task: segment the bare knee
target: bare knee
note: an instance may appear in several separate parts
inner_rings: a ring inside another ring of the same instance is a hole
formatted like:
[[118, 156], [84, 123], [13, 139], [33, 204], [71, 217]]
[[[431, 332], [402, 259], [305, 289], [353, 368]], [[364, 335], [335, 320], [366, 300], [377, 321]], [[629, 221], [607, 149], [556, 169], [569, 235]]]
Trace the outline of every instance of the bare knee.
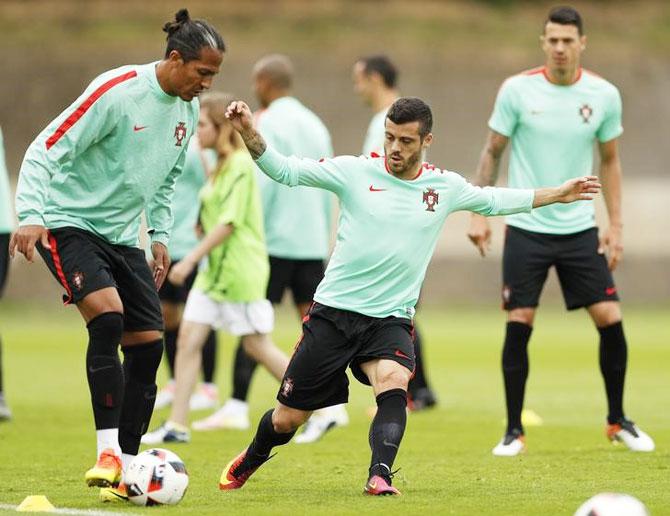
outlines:
[[525, 307], [527, 308], [515, 308], [508, 311], [508, 322], [517, 322], [528, 325], [528, 326], [532, 326], [534, 322], [535, 308]]
[[590, 305], [587, 309], [592, 319], [597, 327], [600, 328], [606, 327], [619, 322], [623, 319], [619, 302], [615, 301], [605, 301]]
[[407, 390], [409, 382], [411, 378], [411, 372], [403, 366], [398, 367], [400, 368], [389, 371], [377, 376], [377, 391], [382, 392], [393, 389], [400, 389]]
[[278, 433], [288, 433], [293, 432], [298, 429], [301, 425], [305, 423], [310, 416], [312, 412], [294, 409], [280, 405], [274, 411], [272, 417], [273, 429]]

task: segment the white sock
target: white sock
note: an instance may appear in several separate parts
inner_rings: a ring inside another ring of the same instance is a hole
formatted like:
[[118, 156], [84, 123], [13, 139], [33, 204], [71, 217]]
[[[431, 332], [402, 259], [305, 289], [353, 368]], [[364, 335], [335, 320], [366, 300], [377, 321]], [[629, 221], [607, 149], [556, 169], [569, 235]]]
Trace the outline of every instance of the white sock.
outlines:
[[103, 450], [110, 448], [114, 450], [114, 452], [117, 456], [121, 456], [121, 449], [118, 440], [118, 428], [112, 428], [108, 429], [96, 430], [97, 446], [97, 456], [99, 457]]
[[124, 475], [126, 471], [130, 465], [132, 461], [136, 456], [136, 455], [127, 454], [122, 452], [121, 456], [122, 464], [122, 469], [124, 473]]
[[247, 414], [249, 409], [247, 402], [233, 398], [229, 398], [225, 403], [226, 409], [236, 414]]

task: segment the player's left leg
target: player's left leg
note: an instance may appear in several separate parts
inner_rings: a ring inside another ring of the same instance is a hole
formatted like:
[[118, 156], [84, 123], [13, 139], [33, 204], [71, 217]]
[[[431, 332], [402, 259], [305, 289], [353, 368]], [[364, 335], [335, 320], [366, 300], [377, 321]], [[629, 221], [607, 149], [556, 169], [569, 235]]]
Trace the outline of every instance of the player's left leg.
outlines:
[[411, 411], [418, 411], [433, 407], [437, 404], [437, 399], [435, 394], [429, 386], [425, 370], [425, 356], [423, 350], [423, 342], [422, 335], [415, 323], [413, 335], [414, 339], [415, 361], [416, 365], [414, 375], [409, 383], [408, 392], [410, 400], [409, 406]]
[[[8, 251], [9, 233], [0, 233], [0, 296], [1, 298], [7, 275], [9, 263], [9, 253]], [[6, 402], [4, 394], [2, 373], [3, 369], [2, 360], [2, 344], [0, 338], [0, 421], [11, 419], [11, 411]]]

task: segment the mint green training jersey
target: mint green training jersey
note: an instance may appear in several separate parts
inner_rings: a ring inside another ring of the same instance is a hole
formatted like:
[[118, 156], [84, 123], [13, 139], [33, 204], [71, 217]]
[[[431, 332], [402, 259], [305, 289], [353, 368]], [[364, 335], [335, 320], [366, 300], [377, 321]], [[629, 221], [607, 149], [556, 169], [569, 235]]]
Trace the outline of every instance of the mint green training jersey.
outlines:
[[174, 222], [171, 233], [168, 249], [172, 260], [179, 260], [185, 257], [198, 243], [198, 238], [195, 231], [200, 207], [199, 193], [206, 181], [207, 177], [206, 167], [210, 170], [216, 166], [216, 155], [209, 150], [202, 150], [196, 137], [193, 137], [189, 143], [182, 172], [176, 181], [172, 207]]
[[[334, 200], [330, 193], [301, 187], [291, 189], [268, 179], [262, 174], [258, 174], [262, 197], [267, 248], [270, 256], [289, 259], [326, 259], [330, 250], [330, 236], [333, 204]], [[332, 156], [333, 152], [330, 135], [322, 120], [295, 98], [286, 96], [275, 100], [263, 111], [258, 114], [256, 121], [256, 127], [266, 141], [284, 155], [318, 159]]]
[[[545, 68], [541, 67], [507, 79], [499, 91], [489, 125], [491, 129], [512, 139], [509, 169], [509, 187], [536, 188], [543, 186], [556, 186], [573, 177], [593, 174], [593, 149], [595, 141], [606, 142], [622, 135], [621, 114], [622, 108], [620, 95], [616, 87], [605, 80], [584, 70], [573, 85], [566, 86], [555, 85], [548, 80]], [[508, 224], [529, 231], [553, 234], [569, 234], [595, 227], [594, 202], [582, 201], [569, 204], [555, 204], [534, 210], [530, 213], [514, 215], [506, 218]]]
[[125, 66], [104, 73], [95, 79], [78, 99], [42, 131], [28, 148], [21, 168], [16, 197], [16, 207], [20, 226], [38, 224], [51, 229], [72, 226], [92, 232], [113, 244], [139, 246], [140, 216], [145, 209], [151, 240], [167, 244], [173, 221], [171, 205], [175, 182], [182, 169], [188, 142], [197, 124], [199, 108], [198, 100], [187, 102], [165, 93], [159, 84], [156, 75], [156, 63]]
[[385, 119], [390, 106], [375, 114], [371, 120], [368, 127], [362, 151], [363, 155], [369, 155], [373, 153], [380, 155], [384, 155], [385, 127]]
[[424, 164], [417, 177], [408, 181], [399, 179], [387, 171], [385, 159], [381, 157], [344, 156], [318, 161], [283, 156], [269, 146], [256, 163], [268, 176], [281, 183], [291, 186], [302, 185], [326, 189], [336, 194], [340, 201], [340, 213], [335, 247], [324, 277], [315, 294], [315, 301], [331, 307], [352, 311], [373, 317], [412, 317], [425, 272], [446, 217], [454, 211], [467, 210], [490, 216], [530, 211], [534, 198], [533, 190], [474, 187], [458, 174]]
[[1, 128], [0, 129], [0, 233], [10, 233], [15, 229], [14, 214], [12, 207], [11, 194], [9, 183], [8, 171], [6, 166], [3, 136]]

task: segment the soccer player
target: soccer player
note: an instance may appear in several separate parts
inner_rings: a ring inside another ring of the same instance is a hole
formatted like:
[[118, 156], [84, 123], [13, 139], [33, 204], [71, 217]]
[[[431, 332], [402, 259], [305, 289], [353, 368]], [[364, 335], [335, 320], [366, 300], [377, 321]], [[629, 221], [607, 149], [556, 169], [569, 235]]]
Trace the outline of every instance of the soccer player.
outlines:
[[[531, 335], [536, 307], [550, 267], [555, 266], [568, 310], [586, 308], [600, 335], [600, 365], [608, 401], [607, 436], [612, 440], [622, 441], [633, 451], [652, 451], [654, 442], [623, 414], [623, 396], [627, 351], [618, 296], [612, 274], [622, 255], [621, 170], [617, 141], [623, 131], [621, 123], [621, 100], [618, 89], [602, 78], [581, 68], [580, 59], [586, 43], [580, 14], [572, 8], [560, 7], [552, 10], [545, 22], [541, 42], [546, 58], [545, 65], [509, 78], [500, 88], [489, 124], [490, 131], [478, 165], [476, 185], [495, 185], [501, 157], [510, 138], [512, 143], [509, 171], [509, 186], [529, 188], [542, 184], [558, 184], [576, 173], [590, 173], [593, 165], [593, 145], [597, 144], [600, 156], [599, 174], [609, 217], [609, 225], [599, 241], [592, 203], [552, 206], [508, 217], [503, 260], [503, 303], [508, 315], [502, 358], [507, 410], [507, 428], [504, 436], [492, 453], [498, 456], [515, 456], [526, 448], [521, 418], [528, 368], [527, 346]], [[484, 257], [489, 246], [491, 233], [487, 220], [474, 214], [468, 235]]]
[[[329, 192], [302, 187], [290, 188], [270, 180], [264, 174], [259, 173], [265, 235], [270, 261], [270, 276], [266, 297], [274, 304], [280, 303], [286, 290], [290, 289], [295, 307], [301, 319], [306, 315], [318, 284], [322, 280], [329, 249], [333, 197]], [[254, 65], [253, 82], [256, 97], [262, 109], [254, 115], [256, 128], [271, 145], [284, 154], [317, 159], [333, 156], [333, 151], [329, 131], [317, 116], [292, 95], [294, 69], [288, 56], [274, 54], [263, 57]], [[232, 398], [225, 403], [220, 410], [203, 420], [193, 422], [193, 429], [206, 430], [220, 428], [249, 429], [248, 405], [246, 401], [250, 382], [256, 363], [244, 351], [242, 346], [238, 345], [234, 365]], [[315, 441], [331, 428], [347, 424], [348, 418], [345, 407], [341, 406], [324, 409], [313, 415], [295, 441], [305, 443]]]
[[[168, 251], [171, 258], [170, 270], [194, 248], [198, 242], [196, 231], [200, 206], [198, 195], [206, 180], [207, 170], [212, 168], [216, 159], [202, 150], [196, 137], [192, 137], [188, 147], [182, 172], [176, 182], [172, 205], [174, 224], [172, 228]], [[156, 397], [155, 410], [171, 405], [174, 395], [174, 367], [177, 337], [184, 304], [195, 279], [196, 272], [195, 268], [182, 285], [174, 285], [169, 279], [169, 273], [159, 292], [165, 328], [165, 351], [170, 379], [165, 387], [159, 391]], [[201, 410], [215, 408], [218, 404], [218, 389], [214, 381], [217, 341], [215, 331], [211, 331], [203, 348], [202, 361], [203, 383], [190, 398], [190, 410]]]
[[203, 147], [216, 150], [218, 160], [216, 169], [201, 192], [201, 207], [200, 216], [204, 237], [171, 271], [169, 280], [178, 285], [182, 285], [203, 258], [207, 256], [207, 263], [197, 274], [193, 287], [189, 293], [178, 338], [175, 375], [175, 394], [169, 419], [154, 431], [144, 436], [142, 442], [149, 444], [164, 442], [188, 442], [190, 438], [187, 422], [189, 398], [193, 390], [200, 362], [200, 352], [211, 330], [221, 328], [242, 339], [245, 352], [264, 365], [279, 381], [287, 368], [288, 357], [275, 346], [268, 336], [273, 329], [274, 317], [272, 304], [265, 298], [269, 273], [269, 266], [263, 231], [260, 194], [257, 186], [255, 166], [239, 135], [225, 115], [227, 105], [234, 99], [230, 95], [214, 93], [202, 97], [197, 137]]
[[[84, 475], [88, 486], [116, 486], [122, 479], [122, 470], [137, 453], [141, 436], [149, 426], [156, 394], [156, 373], [163, 351], [163, 324], [157, 290], [162, 285], [170, 261], [167, 248], [172, 221], [171, 204], [175, 181], [182, 169], [187, 145], [198, 121], [198, 94], [209, 88], [220, 67], [225, 47], [220, 34], [204, 20], [192, 20], [184, 8], [163, 29], [168, 35], [164, 59], [148, 64], [123, 66], [96, 77], [79, 98], [41, 132], [28, 148], [21, 168], [16, 197], [19, 228], [10, 241], [10, 255], [20, 252], [32, 263], [36, 248], [65, 291], [64, 304], [75, 303], [85, 322], [89, 338], [86, 356], [86, 369], [97, 436], [97, 463]], [[141, 212], [146, 211], [154, 261], [153, 272], [138, 245]], [[118, 358], [119, 343], [124, 356], [123, 365]]]
[[[385, 119], [389, 108], [400, 96], [397, 86], [398, 69], [386, 55], [375, 55], [361, 58], [354, 64], [352, 76], [355, 90], [367, 105], [373, 109], [375, 113], [368, 127], [362, 151], [364, 155], [378, 154], [383, 155], [384, 151], [385, 129]], [[435, 406], [437, 399], [428, 383], [424, 366], [424, 356], [422, 352], [422, 335], [415, 322], [414, 329], [415, 355], [415, 372], [409, 384], [409, 396], [408, 405], [411, 411], [416, 411]]]
[[[4, 144], [2, 131], [0, 127], [0, 297], [1, 299], [7, 277], [9, 265], [9, 248], [10, 234], [15, 228], [15, 223], [11, 200], [11, 195], [4, 153]], [[3, 388], [2, 345], [0, 340], [0, 421], [10, 420], [11, 416], [11, 411], [6, 401]]]
[[590, 199], [600, 186], [592, 176], [569, 180], [559, 187], [534, 190], [478, 188], [469, 184], [458, 174], [437, 168], [422, 161], [424, 153], [432, 141], [432, 114], [428, 105], [418, 98], [405, 97], [397, 100], [387, 112], [384, 157], [344, 156], [317, 161], [284, 156], [268, 145], [253, 127], [251, 110], [240, 100], [229, 105], [227, 113], [262, 171], [274, 180], [289, 186], [308, 186], [326, 189], [338, 195], [341, 209], [335, 249], [315, 296], [315, 303], [304, 320], [303, 333], [287, 369], [277, 396], [278, 404], [261, 417], [256, 434], [250, 446], [224, 468], [219, 485], [221, 490], [238, 489], [268, 459], [273, 448], [287, 443], [315, 409], [346, 402], [348, 398], [347, 365], [359, 381], [372, 386], [378, 408], [369, 433], [372, 456], [365, 492], [372, 495], [399, 494], [391, 484], [392, 468], [406, 425], [407, 386], [414, 366], [414, 346], [411, 334], [414, 309], [427, 266], [444, 222], [449, 213], [465, 209], [491, 216], [522, 212], [551, 203]]

